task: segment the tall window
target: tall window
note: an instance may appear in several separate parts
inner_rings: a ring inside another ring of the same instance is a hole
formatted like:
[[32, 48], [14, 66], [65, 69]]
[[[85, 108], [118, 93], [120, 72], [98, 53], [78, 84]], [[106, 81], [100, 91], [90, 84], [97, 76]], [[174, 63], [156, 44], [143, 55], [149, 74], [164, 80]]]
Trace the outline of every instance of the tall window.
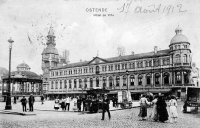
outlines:
[[96, 66], [96, 74], [99, 74], [100, 70], [99, 72], [99, 66]]
[[109, 80], [109, 87], [112, 87], [113, 85], [113, 79], [110, 75]]
[[54, 86], [54, 82], [52, 80], [51, 83], [51, 89], [55, 88], [52, 86]]
[[129, 64], [129, 68], [132, 69], [136, 68], [135, 67], [135, 63], [133, 62]]
[[125, 74], [123, 77], [123, 86], [126, 86], [127, 84], [127, 76]]
[[155, 84], [160, 84], [160, 79], [159, 81], [160, 77], [160, 75], [161, 74], [157, 73], [155, 75]]
[[60, 80], [60, 89], [62, 89], [62, 80]]
[[138, 85], [142, 85], [142, 75], [138, 75]]
[[79, 79], [79, 88], [82, 88], [82, 79]]
[[58, 89], [58, 81], [56, 81], [56, 87], [54, 88]]
[[90, 78], [90, 86], [92, 89], [93, 85], [93, 80], [94, 79]]
[[165, 72], [167, 73], [164, 73], [164, 84], [169, 84], [169, 73]]
[[187, 84], [189, 83], [189, 76], [187, 72], [184, 72], [184, 83]]
[[73, 81], [69, 80], [69, 88], [72, 88], [72, 82]]
[[160, 65], [160, 59], [154, 59], [154, 66], [157, 67]]
[[134, 83], [135, 79], [133, 75], [131, 75], [130, 78], [130, 85], [133, 86], [134, 86]]
[[96, 81], [96, 87], [99, 87], [99, 78], [97, 76]]
[[85, 88], [87, 88], [87, 78], [84, 79]]
[[116, 86], [119, 86], [120, 84], [120, 77], [118, 75], [116, 78]]
[[106, 77], [103, 77], [103, 87], [106, 87]]
[[67, 88], [67, 80], [64, 80], [64, 88]]
[[152, 75], [148, 74], [146, 76], [146, 81], [147, 85], [150, 85], [151, 83], [151, 76]]
[[183, 62], [186, 63], [187, 63], [187, 57], [186, 53], [183, 57]]
[[74, 81], [74, 88], [77, 88], [77, 82], [75, 78]]
[[181, 74], [182, 73], [178, 72], [176, 74], [176, 82], [177, 84], [181, 84]]
[[175, 57], [175, 62], [177, 63], [181, 63], [181, 57], [178, 53]]

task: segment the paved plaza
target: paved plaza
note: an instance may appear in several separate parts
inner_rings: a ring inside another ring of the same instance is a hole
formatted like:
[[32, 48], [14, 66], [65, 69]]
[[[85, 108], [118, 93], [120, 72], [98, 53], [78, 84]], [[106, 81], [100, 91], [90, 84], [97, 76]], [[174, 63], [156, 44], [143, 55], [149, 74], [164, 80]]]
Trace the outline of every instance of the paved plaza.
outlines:
[[[45, 110], [45, 108], [54, 103], [52, 101], [48, 101], [43, 105], [39, 102], [35, 102], [35, 109], [32, 115], [30, 111], [26, 113], [30, 113], [24, 116], [17, 114], [10, 114], [0, 113], [0, 128], [163, 128], [199, 128], [200, 124], [200, 114], [185, 114], [181, 112], [181, 108], [183, 103], [181, 102], [178, 103], [179, 107], [178, 108], [179, 116], [178, 121], [179, 122], [171, 124], [168, 120], [166, 123], [155, 122], [149, 121], [151, 120], [143, 121], [139, 121], [138, 118], [139, 108], [137, 107], [130, 109], [118, 110], [120, 109], [111, 111], [111, 116], [113, 117], [109, 121], [108, 117], [106, 112], [106, 117], [104, 121], [101, 120], [101, 113], [90, 114], [86, 113], [69, 111], [71, 112], [64, 112], [60, 110], [58, 111], [54, 111], [52, 106], [51, 105], [52, 109]], [[20, 112], [21, 108], [19, 102], [18, 104], [12, 105], [13, 109], [12, 112], [16, 111]], [[5, 104], [6, 103], [2, 102], [0, 104], [0, 109], [2, 113]], [[149, 114], [152, 108], [148, 108], [148, 114]], [[42, 105], [44, 109], [39, 109]]]

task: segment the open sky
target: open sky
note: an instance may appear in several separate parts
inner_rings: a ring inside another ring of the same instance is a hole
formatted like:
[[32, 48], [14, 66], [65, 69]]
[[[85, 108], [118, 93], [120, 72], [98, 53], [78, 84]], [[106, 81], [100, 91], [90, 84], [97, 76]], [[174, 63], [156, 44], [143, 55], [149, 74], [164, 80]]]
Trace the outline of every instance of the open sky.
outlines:
[[[168, 49], [171, 39], [175, 34], [175, 30], [178, 25], [183, 29], [183, 33], [188, 39], [191, 45], [193, 60], [199, 68], [200, 66], [199, 52], [200, 46], [200, 1], [198, 0], [0, 0], [0, 67], [4, 67], [8, 69], [8, 51], [9, 45], [7, 40], [11, 37], [14, 41], [12, 52], [12, 71], [16, 69], [17, 65], [23, 62], [27, 63], [31, 67], [31, 71], [42, 74], [41, 66], [42, 52], [45, 46], [46, 41], [45, 38], [47, 36], [48, 30], [51, 24], [54, 27], [56, 39], [56, 47], [61, 54], [64, 49], [70, 50], [70, 54], [69, 58], [70, 62], [77, 62], [81, 60], [90, 60], [97, 55], [97, 50], [99, 57], [106, 58], [117, 56], [117, 47], [124, 47], [127, 55], [134, 51], [135, 54], [140, 53], [153, 51], [154, 46], [158, 46], [159, 49]], [[99, 12], [102, 7], [104, 12]], [[97, 8], [98, 10], [93, 10], [93, 8]]]

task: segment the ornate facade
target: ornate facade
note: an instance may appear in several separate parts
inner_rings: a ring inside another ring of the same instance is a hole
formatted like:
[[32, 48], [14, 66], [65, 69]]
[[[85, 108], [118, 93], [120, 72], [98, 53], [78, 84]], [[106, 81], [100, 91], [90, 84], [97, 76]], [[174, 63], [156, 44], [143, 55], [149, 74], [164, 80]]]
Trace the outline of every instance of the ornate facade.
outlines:
[[95, 57], [92, 60], [83, 62], [71, 63], [64, 66], [59, 66], [51, 68], [48, 73], [49, 77], [49, 85], [47, 89], [47, 94], [51, 96], [60, 95], [72, 95], [85, 93], [85, 91], [91, 88], [100, 88], [105, 87], [110, 90], [110, 94], [117, 94], [117, 91], [122, 90], [130, 90], [133, 99], [137, 99], [140, 94], [145, 92], [160, 93], [158, 92], [164, 93], [177, 89], [175, 93], [184, 92], [184, 86], [192, 86], [191, 77], [191, 69], [192, 71], [191, 63], [192, 59], [191, 55], [190, 44], [186, 36], [182, 34], [182, 30], [179, 26], [175, 30], [175, 36], [172, 38], [168, 49], [163, 50], [159, 50], [155, 46], [154, 51], [146, 53], [128, 55], [109, 58], [105, 58]]

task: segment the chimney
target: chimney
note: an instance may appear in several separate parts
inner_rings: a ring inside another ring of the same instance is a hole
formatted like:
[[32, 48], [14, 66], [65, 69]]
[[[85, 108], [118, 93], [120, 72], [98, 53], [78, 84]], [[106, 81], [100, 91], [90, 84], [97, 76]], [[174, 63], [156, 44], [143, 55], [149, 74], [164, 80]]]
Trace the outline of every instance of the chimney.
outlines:
[[134, 55], [134, 51], [132, 51], [131, 54]]
[[156, 54], [158, 50], [158, 47], [156, 46], [154, 46], [154, 53]]

